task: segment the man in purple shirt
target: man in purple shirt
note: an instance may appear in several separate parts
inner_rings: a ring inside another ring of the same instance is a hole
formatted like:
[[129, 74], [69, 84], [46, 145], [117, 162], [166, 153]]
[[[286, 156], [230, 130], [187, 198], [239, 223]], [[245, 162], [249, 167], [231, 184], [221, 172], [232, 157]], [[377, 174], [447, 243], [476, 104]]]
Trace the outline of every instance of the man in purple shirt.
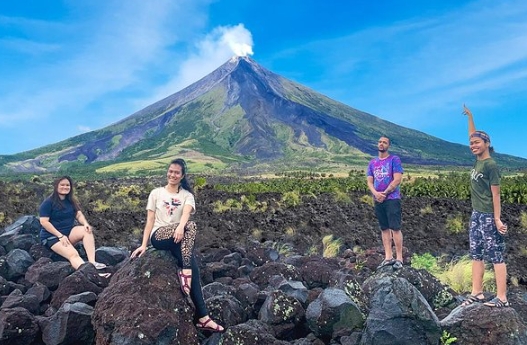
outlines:
[[[390, 139], [383, 135], [378, 142], [378, 157], [371, 160], [368, 166], [367, 173], [367, 181], [368, 187], [372, 194], [374, 199], [374, 208], [382, 233], [382, 240], [385, 253], [385, 258], [379, 266], [380, 267], [391, 265], [396, 269], [402, 268], [403, 262], [402, 250], [403, 246], [403, 237], [401, 231], [401, 195], [399, 186], [402, 178], [403, 170], [400, 158], [395, 155], [390, 155], [388, 151], [390, 144]], [[393, 259], [392, 244], [392, 238], [395, 245], [396, 253], [396, 260]]]

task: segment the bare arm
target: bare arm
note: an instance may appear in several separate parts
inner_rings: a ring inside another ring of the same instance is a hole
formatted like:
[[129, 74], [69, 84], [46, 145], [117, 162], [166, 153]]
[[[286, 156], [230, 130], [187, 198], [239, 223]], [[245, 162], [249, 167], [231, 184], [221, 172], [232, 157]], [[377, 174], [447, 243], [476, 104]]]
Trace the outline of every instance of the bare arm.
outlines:
[[76, 218], [79, 223], [84, 227], [87, 232], [91, 232], [91, 227], [83, 214], [80, 210], [78, 212], [77, 210]]
[[388, 186], [383, 193], [386, 196], [393, 192], [400, 184], [402, 179], [402, 173], [394, 173], [393, 175], [394, 179], [393, 180]]
[[463, 114], [467, 116], [468, 120], [468, 132], [469, 136], [476, 131], [472, 113], [468, 107], [467, 108], [465, 104], [463, 106]]
[[504, 224], [501, 220], [501, 205], [500, 190], [500, 186], [498, 185], [491, 185], [491, 190], [493, 202], [494, 219], [496, 226], [498, 230], [501, 234], [505, 234], [507, 231], [507, 225]]
[[181, 215], [180, 221], [174, 233], [174, 240], [176, 243], [182, 240], [183, 238], [184, 233], [184, 229], [188, 221], [193, 210], [193, 206], [186, 204], [188, 205], [184, 205], [182, 216]]
[[367, 184], [370, 191], [374, 197], [375, 200], [379, 202], [380, 202], [384, 201], [385, 197], [386, 196], [382, 193], [376, 190], [374, 186], [374, 180], [372, 176], [368, 176], [367, 179]]

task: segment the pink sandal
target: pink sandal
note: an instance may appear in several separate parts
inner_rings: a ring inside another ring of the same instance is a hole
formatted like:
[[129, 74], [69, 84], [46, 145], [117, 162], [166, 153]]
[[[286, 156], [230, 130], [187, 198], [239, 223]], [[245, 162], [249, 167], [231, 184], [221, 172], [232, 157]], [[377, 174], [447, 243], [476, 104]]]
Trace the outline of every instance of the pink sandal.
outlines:
[[179, 270], [177, 271], [180, 281], [180, 287], [182, 292], [185, 296], [189, 296], [191, 290], [190, 281], [192, 277], [191, 273], [190, 275], [188, 275], [183, 273], [181, 269], [177, 269]]
[[197, 329], [204, 330], [202, 331], [219, 332], [224, 332], [225, 330], [223, 327], [216, 323], [216, 325], [214, 326], [207, 326], [209, 323], [214, 322], [208, 315], [206, 321], [200, 322], [198, 319], [198, 323], [196, 325]]

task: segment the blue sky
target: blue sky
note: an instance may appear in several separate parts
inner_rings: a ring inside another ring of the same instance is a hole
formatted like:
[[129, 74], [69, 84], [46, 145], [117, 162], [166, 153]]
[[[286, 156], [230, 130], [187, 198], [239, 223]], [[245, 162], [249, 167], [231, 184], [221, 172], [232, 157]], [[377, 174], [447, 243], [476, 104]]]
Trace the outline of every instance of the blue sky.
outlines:
[[0, 3], [0, 154], [13, 154], [56, 142], [89, 131], [105, 127], [179, 90], [204, 76], [228, 60], [237, 51], [252, 53], [251, 57], [266, 68], [348, 105], [403, 126], [419, 130], [445, 140], [465, 144], [467, 140], [466, 118], [461, 114], [463, 102], [473, 110], [477, 128], [487, 131], [497, 152], [527, 157], [521, 138], [525, 135], [527, 100], [527, 2], [523, 0], [498, 1], [344, 0], [327, 1], [303, 0], [126, 0], [29, 0], [23, 1], [7, 0]]

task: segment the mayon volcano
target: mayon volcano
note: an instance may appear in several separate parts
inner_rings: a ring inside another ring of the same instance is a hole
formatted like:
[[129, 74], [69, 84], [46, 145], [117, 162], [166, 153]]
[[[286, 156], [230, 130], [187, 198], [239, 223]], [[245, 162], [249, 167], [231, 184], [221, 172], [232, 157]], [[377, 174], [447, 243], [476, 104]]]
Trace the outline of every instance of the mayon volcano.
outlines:
[[[338, 165], [363, 166], [377, 152], [376, 143], [380, 135], [388, 135], [392, 141], [391, 151], [398, 154], [405, 164], [436, 165], [470, 165], [474, 158], [466, 146], [445, 141], [415, 130], [397, 125], [333, 100], [308, 88], [267, 70], [248, 57], [234, 57], [213, 72], [191, 85], [107, 127], [67, 139], [61, 142], [11, 156], [0, 157], [3, 171], [27, 172], [52, 171], [63, 169], [97, 168], [103, 171], [139, 169], [150, 170], [166, 166], [167, 161], [177, 156], [212, 169], [283, 169], [333, 167]], [[495, 154], [500, 163], [510, 167], [527, 167], [527, 160], [511, 156]]]

